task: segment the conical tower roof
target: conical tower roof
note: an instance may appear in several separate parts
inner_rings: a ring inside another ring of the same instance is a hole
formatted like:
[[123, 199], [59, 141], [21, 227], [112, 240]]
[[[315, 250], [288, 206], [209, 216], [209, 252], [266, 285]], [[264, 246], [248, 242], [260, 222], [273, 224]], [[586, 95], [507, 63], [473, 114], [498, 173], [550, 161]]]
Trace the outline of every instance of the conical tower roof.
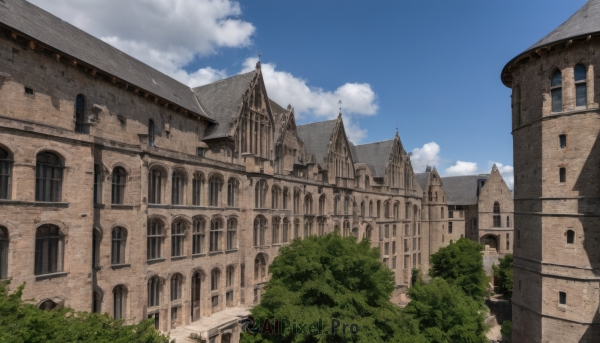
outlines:
[[504, 76], [506, 69], [516, 60], [523, 55], [529, 52], [534, 51], [539, 48], [572, 39], [600, 33], [600, 0], [590, 0], [566, 21], [546, 36], [518, 55], [509, 62], [504, 68], [502, 75]]

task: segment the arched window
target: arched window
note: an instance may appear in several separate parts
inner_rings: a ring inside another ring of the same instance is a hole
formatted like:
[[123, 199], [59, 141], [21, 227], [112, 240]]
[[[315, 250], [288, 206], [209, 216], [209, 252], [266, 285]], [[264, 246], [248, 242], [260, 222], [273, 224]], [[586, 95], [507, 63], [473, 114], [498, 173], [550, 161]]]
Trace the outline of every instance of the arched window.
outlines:
[[300, 222], [300, 220], [299, 219], [295, 219], [294, 222], [294, 237], [292, 238], [296, 239], [299, 238]]
[[162, 227], [161, 223], [157, 220], [150, 220], [148, 224], [147, 235], [147, 258], [148, 260], [160, 258], [162, 257], [161, 252], [161, 248], [163, 236]]
[[343, 214], [346, 215], [350, 214], [349, 213], [350, 200], [348, 196], [347, 195], [344, 199], [344, 210]]
[[61, 161], [55, 154], [46, 152], [37, 154], [36, 163], [36, 201], [51, 202], [60, 202], [61, 200], [62, 189], [63, 167]]
[[373, 200], [369, 201], [369, 216], [372, 217], [373, 217], [373, 201], [371, 201]]
[[326, 195], [325, 197], [324, 193], [319, 199], [319, 215], [325, 215]]
[[552, 77], [551, 84], [552, 109], [552, 112], [562, 112], [562, 74], [560, 70], [556, 70]]
[[178, 220], [172, 224], [171, 239], [171, 256], [173, 257], [184, 256], [184, 246], [185, 234], [186, 226], [184, 221]]
[[80, 133], [84, 133], [85, 126], [84, 125], [84, 121], [85, 101], [84, 96], [80, 94], [76, 96], [75, 117], [75, 132]]
[[205, 253], [204, 249], [205, 245], [205, 222], [204, 218], [195, 218], [193, 224], [193, 244], [192, 250], [193, 248], [192, 254], [200, 254]]
[[289, 194], [288, 189], [287, 187], [283, 189], [283, 194], [282, 199], [283, 209], [287, 209], [288, 207], [288, 198]]
[[197, 321], [200, 317], [200, 302], [201, 296], [202, 280], [203, 274], [197, 271], [193, 275], [192, 279], [191, 290], [192, 321]]
[[8, 274], [8, 246], [9, 242], [8, 231], [5, 227], [0, 226], [0, 279], [6, 279]]
[[237, 220], [233, 218], [232, 218], [228, 220], [227, 233], [227, 250], [232, 250], [237, 248]]
[[312, 214], [312, 196], [309, 194], [308, 193], [305, 197], [304, 202], [304, 214]]
[[[102, 172], [101, 168], [99, 164], [94, 164], [94, 202], [96, 204], [101, 204], [102, 202], [102, 180], [103, 182]], [[0, 175], [2, 172], [2, 168], [0, 165]], [[0, 160], [0, 164], [1, 166], [1, 162]], [[1, 174], [0, 177], [1, 179]]]
[[176, 273], [171, 277], [170, 288], [171, 295], [170, 299], [171, 301], [180, 300], [182, 297], [182, 275], [178, 273]]
[[575, 82], [576, 92], [576, 106], [587, 106], [587, 76], [586, 67], [581, 64], [577, 64], [574, 69]]
[[57, 304], [53, 301], [48, 299], [49, 300], [46, 300], [39, 305], [39, 309], [42, 310], [49, 310], [47, 311], [54, 310], [56, 307], [57, 309]]
[[126, 299], [126, 290], [124, 286], [118, 284], [113, 290], [113, 319], [120, 319], [124, 318]]
[[44, 225], [36, 229], [35, 265], [35, 274], [37, 275], [54, 273], [63, 271], [64, 241], [59, 228], [54, 225]]
[[266, 244], [266, 238], [267, 222], [265, 218], [261, 216], [257, 216], [254, 222], [254, 246], [265, 246]]
[[125, 258], [126, 236], [126, 230], [121, 227], [115, 227], [112, 231], [111, 254], [111, 264], [115, 265], [117, 264], [121, 264], [125, 263]]
[[12, 173], [12, 169], [13, 163], [11, 156], [6, 150], [0, 148], [0, 199], [9, 199], [11, 194]]
[[255, 259], [255, 273], [254, 278], [256, 282], [256, 283], [260, 283], [264, 281], [266, 276], [266, 262], [264, 257], [263, 254], [259, 254]]
[[272, 188], [272, 209], [279, 209], [280, 201], [279, 199], [281, 194], [281, 190], [278, 185], [274, 185]]
[[280, 218], [278, 217], [274, 217], [272, 220], [272, 244], [276, 244], [280, 243], [279, 238], [280, 238], [279, 233], [280, 235]]
[[150, 119], [149, 121], [148, 130], [148, 145], [152, 147], [156, 146], [155, 145], [155, 126], [154, 121]]
[[344, 221], [343, 224], [343, 237], [349, 237], [350, 235], [350, 225], [349, 221]]
[[500, 206], [498, 202], [494, 202], [493, 210], [494, 214], [493, 219], [493, 223], [494, 227], [501, 227], [501, 226]]
[[393, 212], [394, 220], [399, 220], [399, 205], [396, 201], [393, 206]]
[[365, 215], [365, 205], [364, 201], [362, 201], [360, 207], [360, 214], [363, 218]]
[[154, 276], [149, 280], [148, 285], [148, 307], [155, 307], [160, 305], [160, 282], [158, 276]]
[[336, 196], [334, 198], [334, 215], [338, 215], [339, 211], [339, 198], [340, 197]]
[[230, 178], [228, 181], [228, 207], [235, 207], [237, 202], [236, 201], [238, 190], [239, 181], [235, 178]]
[[220, 206], [219, 203], [219, 197], [223, 180], [219, 175], [213, 174], [215, 175], [212, 175], [209, 181], [209, 206], [211, 206], [215, 207]]
[[172, 174], [172, 205], [184, 205], [185, 183], [185, 175], [179, 170], [174, 170]]
[[161, 204], [162, 196], [162, 180], [163, 174], [158, 167], [154, 167], [149, 170], [148, 185], [148, 203], [153, 204]]
[[372, 239], [372, 228], [371, 226], [367, 226], [366, 231], [366, 238], [370, 240]]
[[211, 291], [214, 291], [219, 289], [220, 279], [220, 270], [217, 268], [216, 268], [211, 271]]
[[233, 287], [234, 281], [235, 270], [234, 266], [231, 265], [226, 268], [226, 287]]
[[202, 173], [198, 172], [197, 171], [194, 175], [192, 186], [193, 187], [192, 192], [192, 204], [195, 206], [200, 206], [201, 204], [201, 200], [203, 181], [204, 181]]
[[210, 238], [210, 244], [209, 251], [211, 252], [215, 251], [219, 251], [222, 249], [220, 243], [220, 238], [222, 231], [222, 223], [221, 219], [217, 218], [213, 218], [211, 221]]
[[298, 214], [300, 213], [299, 208], [300, 210], [300, 191], [296, 189], [294, 189], [293, 202], [293, 212], [294, 214]]
[[317, 225], [318, 235], [320, 236], [324, 236], [325, 234], [325, 218], [319, 218], [317, 221]]
[[311, 218], [309, 218], [305, 220], [304, 229], [304, 238], [308, 237], [312, 235], [313, 235], [313, 219]]
[[266, 180], [260, 180], [256, 183], [255, 188], [255, 207], [258, 208], [265, 208], [266, 202], [266, 197], [268, 189], [268, 186]]
[[574, 244], [575, 236], [575, 232], [572, 230], [567, 230], [566, 234], [567, 238], [567, 243], [570, 244]]
[[282, 231], [282, 243], [286, 243], [289, 242], [289, 222], [288, 218], [284, 218], [283, 220]]
[[124, 204], [124, 197], [126, 181], [126, 177], [127, 175], [125, 170], [121, 167], [117, 167], [113, 169], [112, 178], [112, 187], [111, 204]]
[[384, 209], [384, 218], [388, 218], [390, 217], [389, 206], [390, 206], [389, 201], [385, 201], [383, 205]]

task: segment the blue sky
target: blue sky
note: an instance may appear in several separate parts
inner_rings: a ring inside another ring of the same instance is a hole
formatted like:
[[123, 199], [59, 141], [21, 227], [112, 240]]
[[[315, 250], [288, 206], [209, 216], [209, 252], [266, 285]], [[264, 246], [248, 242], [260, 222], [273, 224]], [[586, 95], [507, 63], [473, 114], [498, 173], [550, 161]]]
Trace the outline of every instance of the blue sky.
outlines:
[[414, 153], [413, 165], [419, 173], [425, 164], [435, 164], [443, 176], [490, 171], [492, 161], [502, 164], [503, 175], [512, 185], [512, 141], [510, 121], [510, 90], [500, 82], [500, 71], [508, 61], [554, 29], [584, 4], [586, 0], [514, 0], [492, 1], [470, 0], [403, 1], [281, 0], [147, 0], [124, 1], [32, 0], [32, 2], [185, 83], [196, 86], [252, 69], [260, 52], [269, 95], [285, 106], [289, 103], [296, 108], [299, 123], [335, 118], [340, 98], [349, 134], [359, 144], [393, 138], [397, 125], [406, 151]]

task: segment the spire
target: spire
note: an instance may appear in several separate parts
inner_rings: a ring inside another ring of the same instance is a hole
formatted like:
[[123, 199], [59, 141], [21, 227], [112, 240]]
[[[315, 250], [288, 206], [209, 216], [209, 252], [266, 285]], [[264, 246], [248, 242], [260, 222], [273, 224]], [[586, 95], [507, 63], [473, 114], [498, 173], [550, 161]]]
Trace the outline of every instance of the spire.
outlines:
[[339, 108], [339, 113], [338, 118], [341, 118], [342, 116], [342, 100], [338, 100], [340, 101], [338, 103], [340, 107]]
[[399, 136], [398, 127], [396, 124], [396, 136]]
[[256, 64], [256, 68], [257, 70], [261, 69], [261, 64], [260, 59], [261, 55], [259, 52], [258, 56], [258, 60]]

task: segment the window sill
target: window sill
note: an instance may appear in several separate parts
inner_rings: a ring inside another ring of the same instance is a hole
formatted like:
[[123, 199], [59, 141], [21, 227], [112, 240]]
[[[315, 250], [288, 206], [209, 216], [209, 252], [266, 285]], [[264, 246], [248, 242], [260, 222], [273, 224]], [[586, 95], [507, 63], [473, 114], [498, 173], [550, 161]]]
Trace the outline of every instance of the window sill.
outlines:
[[36, 201], [34, 204], [35, 207], [50, 207], [67, 208], [69, 207], [69, 203], [65, 202], [40, 202]]
[[57, 273], [44, 274], [40, 275], [36, 275], [36, 281], [39, 281], [47, 279], [51, 279], [60, 277], [64, 277], [68, 275], [70, 273], [66, 272], [55, 272]]
[[94, 208], [104, 209], [105, 208], [105, 204], [98, 203], [94, 203]]
[[198, 254], [194, 254], [193, 253], [192, 258], [196, 258], [203, 257], [207, 256], [206, 253], [202, 253]]
[[188, 256], [172, 256], [171, 259], [171, 261], [176, 261], [183, 260], [188, 258]]
[[118, 269], [127, 268], [131, 267], [131, 264], [114, 264], [110, 266], [113, 270]]
[[209, 252], [209, 254], [207, 255], [212, 256], [222, 254], [223, 254], [223, 251], [212, 251], [214, 252]]
[[225, 253], [227, 254], [234, 253], [238, 252], [238, 249], [229, 249], [231, 250], [226, 250]]
[[134, 205], [118, 204], [111, 204], [110, 207], [112, 209], [133, 209], [134, 207]]
[[565, 304], [559, 304], [558, 306], [558, 310], [561, 311], [566, 312], [567, 308], [567, 305]]
[[158, 307], [160, 306], [153, 306], [148, 308], [147, 313], [149, 315], [151, 315], [159, 313], [160, 308]]
[[182, 306], [182, 299], [175, 299], [177, 300], [172, 300], [171, 303], [171, 307], [178, 307]]
[[151, 259], [147, 260], [147, 263], [150, 264], [158, 263], [166, 261], [166, 258], [154, 258], [156, 259]]
[[271, 248], [270, 247], [269, 245], [263, 245], [261, 246], [254, 246], [254, 248], [267, 249]]

